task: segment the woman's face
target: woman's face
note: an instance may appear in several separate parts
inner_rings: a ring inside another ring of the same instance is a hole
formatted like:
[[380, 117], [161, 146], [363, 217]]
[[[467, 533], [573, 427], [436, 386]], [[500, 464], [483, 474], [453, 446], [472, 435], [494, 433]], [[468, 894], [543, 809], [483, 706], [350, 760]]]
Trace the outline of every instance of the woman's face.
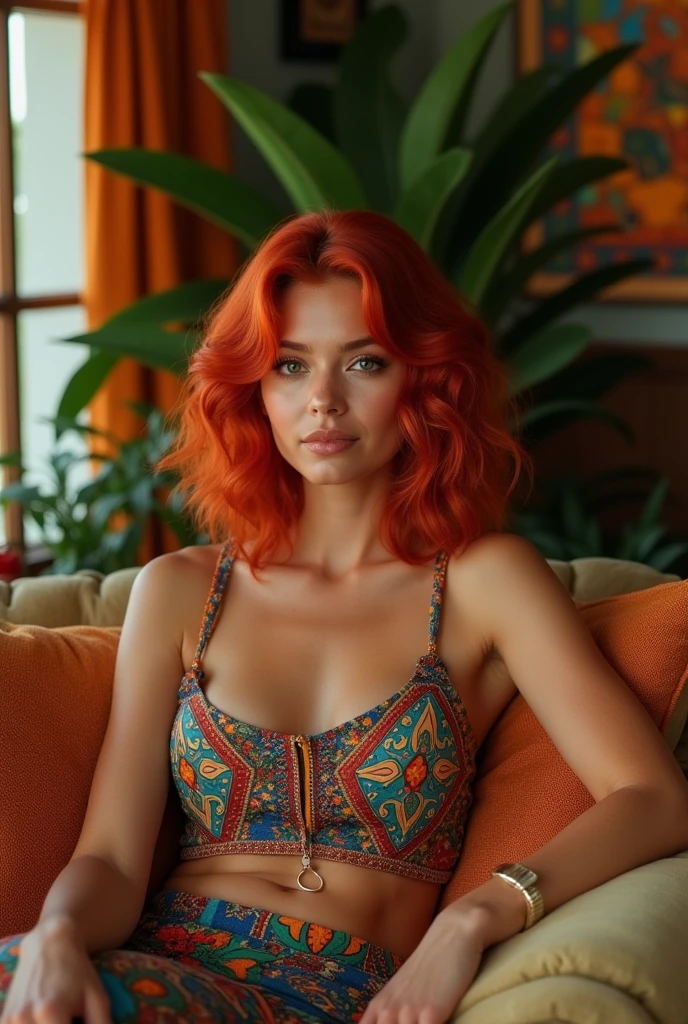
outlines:
[[[282, 337], [277, 364], [260, 382], [262, 399], [279, 453], [302, 475], [313, 482], [345, 482], [371, 473], [387, 465], [401, 445], [395, 414], [406, 377], [406, 365], [373, 341], [365, 340], [368, 334], [362, 311], [361, 284], [356, 278], [334, 276], [318, 283], [297, 281], [288, 286], [282, 298]], [[320, 454], [308, 448], [303, 439], [318, 428], [340, 430], [357, 438], [352, 445], [336, 453]], [[360, 341], [355, 348], [340, 352], [337, 346]]]

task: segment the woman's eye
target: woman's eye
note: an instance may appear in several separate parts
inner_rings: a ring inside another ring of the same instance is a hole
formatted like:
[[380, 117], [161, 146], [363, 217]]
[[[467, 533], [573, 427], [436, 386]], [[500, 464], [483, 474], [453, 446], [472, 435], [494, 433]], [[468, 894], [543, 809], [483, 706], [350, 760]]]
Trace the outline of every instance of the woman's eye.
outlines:
[[[377, 370], [382, 369], [388, 365], [385, 361], [375, 356], [361, 356], [355, 362], [373, 363], [373, 369], [362, 370], [361, 372], [371, 374], [377, 372]], [[279, 376], [295, 376], [298, 374], [289, 372], [285, 373], [280, 373], [280, 369], [282, 365], [302, 366], [303, 364], [298, 360], [286, 357], [279, 360], [274, 364], [273, 369]]]

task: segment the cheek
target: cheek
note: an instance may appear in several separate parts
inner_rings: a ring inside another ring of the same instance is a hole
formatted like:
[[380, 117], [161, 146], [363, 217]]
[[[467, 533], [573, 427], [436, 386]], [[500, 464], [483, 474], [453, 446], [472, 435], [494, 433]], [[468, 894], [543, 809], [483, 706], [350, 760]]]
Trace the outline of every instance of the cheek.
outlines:
[[267, 389], [263, 396], [263, 401], [271, 419], [276, 423], [288, 419], [292, 410], [293, 410], [294, 402], [289, 400], [289, 395], [277, 390], [269, 391]]
[[390, 388], [382, 390], [375, 395], [371, 397], [369, 404], [369, 417], [378, 423], [385, 425], [396, 420], [398, 407], [400, 398], [400, 388]]

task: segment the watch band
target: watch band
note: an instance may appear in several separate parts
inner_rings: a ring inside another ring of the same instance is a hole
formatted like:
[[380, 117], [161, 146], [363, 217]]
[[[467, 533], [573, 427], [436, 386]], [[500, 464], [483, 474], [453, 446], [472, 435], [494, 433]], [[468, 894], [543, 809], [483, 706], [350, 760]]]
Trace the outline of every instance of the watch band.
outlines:
[[537, 874], [523, 864], [517, 863], [507, 863], [498, 865], [491, 874], [501, 878], [506, 882], [522, 892], [527, 902], [527, 912], [525, 926], [520, 930], [525, 931], [538, 921], [544, 914], [544, 906], [542, 894], [536, 884], [538, 878]]

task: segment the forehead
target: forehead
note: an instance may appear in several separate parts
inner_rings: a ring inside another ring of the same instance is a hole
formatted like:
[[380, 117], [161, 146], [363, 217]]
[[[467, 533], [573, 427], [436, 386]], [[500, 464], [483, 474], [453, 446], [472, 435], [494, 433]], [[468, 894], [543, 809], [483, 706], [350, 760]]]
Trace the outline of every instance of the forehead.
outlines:
[[285, 338], [295, 331], [318, 331], [329, 334], [336, 333], [339, 325], [344, 333], [350, 336], [350, 325], [360, 329], [356, 336], [362, 336], [367, 333], [363, 316], [361, 283], [355, 279], [340, 277], [311, 282], [300, 281], [292, 282], [286, 289], [282, 297], [281, 308], [282, 333]]

